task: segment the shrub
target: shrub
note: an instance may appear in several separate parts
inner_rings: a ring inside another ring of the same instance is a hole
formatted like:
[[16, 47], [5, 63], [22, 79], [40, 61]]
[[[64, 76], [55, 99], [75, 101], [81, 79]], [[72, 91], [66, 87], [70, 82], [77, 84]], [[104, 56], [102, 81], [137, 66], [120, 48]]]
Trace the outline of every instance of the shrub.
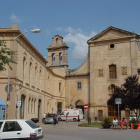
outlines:
[[106, 117], [105, 117], [102, 123], [103, 124], [112, 124], [112, 120], [110, 118]]
[[129, 124], [132, 124], [137, 125], [138, 123], [138, 121], [134, 118], [132, 118], [129, 122]]

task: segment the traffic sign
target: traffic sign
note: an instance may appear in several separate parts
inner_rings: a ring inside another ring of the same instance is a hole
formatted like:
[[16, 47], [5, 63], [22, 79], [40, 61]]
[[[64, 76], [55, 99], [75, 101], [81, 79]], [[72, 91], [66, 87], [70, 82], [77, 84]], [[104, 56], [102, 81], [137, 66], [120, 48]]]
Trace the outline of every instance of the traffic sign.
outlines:
[[121, 98], [115, 98], [115, 104], [121, 104]]
[[85, 104], [84, 107], [84, 109], [88, 109], [89, 108], [88, 104]]
[[21, 100], [17, 100], [17, 106], [21, 106]]
[[10, 101], [7, 101], [7, 105], [10, 105]]
[[[12, 87], [13, 86], [9, 85], [9, 94], [12, 90]], [[8, 94], [8, 85], [6, 85], [5, 90]]]

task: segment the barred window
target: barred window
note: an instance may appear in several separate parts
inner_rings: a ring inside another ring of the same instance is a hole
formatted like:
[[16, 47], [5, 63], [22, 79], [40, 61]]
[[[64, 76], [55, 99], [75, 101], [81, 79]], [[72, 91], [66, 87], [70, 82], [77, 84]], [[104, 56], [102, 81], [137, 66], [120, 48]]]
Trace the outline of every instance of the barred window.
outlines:
[[109, 65], [109, 78], [112, 79], [116, 79], [117, 78], [116, 71], [116, 65], [112, 64], [113, 65]]
[[77, 82], [77, 89], [81, 89], [81, 82]]

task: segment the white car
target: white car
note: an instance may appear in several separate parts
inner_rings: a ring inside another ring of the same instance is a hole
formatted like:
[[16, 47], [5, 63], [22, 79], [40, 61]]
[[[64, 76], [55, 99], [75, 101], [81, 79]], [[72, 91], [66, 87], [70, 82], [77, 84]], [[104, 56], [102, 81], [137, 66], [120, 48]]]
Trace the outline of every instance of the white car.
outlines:
[[29, 139], [35, 140], [39, 140], [43, 138], [42, 129], [42, 128], [38, 126], [33, 122], [29, 120], [20, 119], [16, 119], [14, 120], [0, 120], [0, 139], [4, 140], [5, 139], [10, 140], [15, 139], [17, 140], [22, 139], [26, 139], [31, 140]]
[[136, 114], [130, 114], [129, 119], [129, 121], [132, 120], [133, 117], [134, 119], [139, 121], [138, 117], [136, 117]]

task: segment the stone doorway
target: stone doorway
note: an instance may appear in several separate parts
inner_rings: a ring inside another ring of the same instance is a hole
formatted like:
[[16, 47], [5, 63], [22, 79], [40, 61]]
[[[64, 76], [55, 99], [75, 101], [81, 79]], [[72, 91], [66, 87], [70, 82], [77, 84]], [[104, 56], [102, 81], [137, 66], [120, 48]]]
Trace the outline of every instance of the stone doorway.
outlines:
[[79, 100], [75, 102], [75, 108], [81, 108], [83, 112], [84, 115], [84, 105], [83, 101]]

